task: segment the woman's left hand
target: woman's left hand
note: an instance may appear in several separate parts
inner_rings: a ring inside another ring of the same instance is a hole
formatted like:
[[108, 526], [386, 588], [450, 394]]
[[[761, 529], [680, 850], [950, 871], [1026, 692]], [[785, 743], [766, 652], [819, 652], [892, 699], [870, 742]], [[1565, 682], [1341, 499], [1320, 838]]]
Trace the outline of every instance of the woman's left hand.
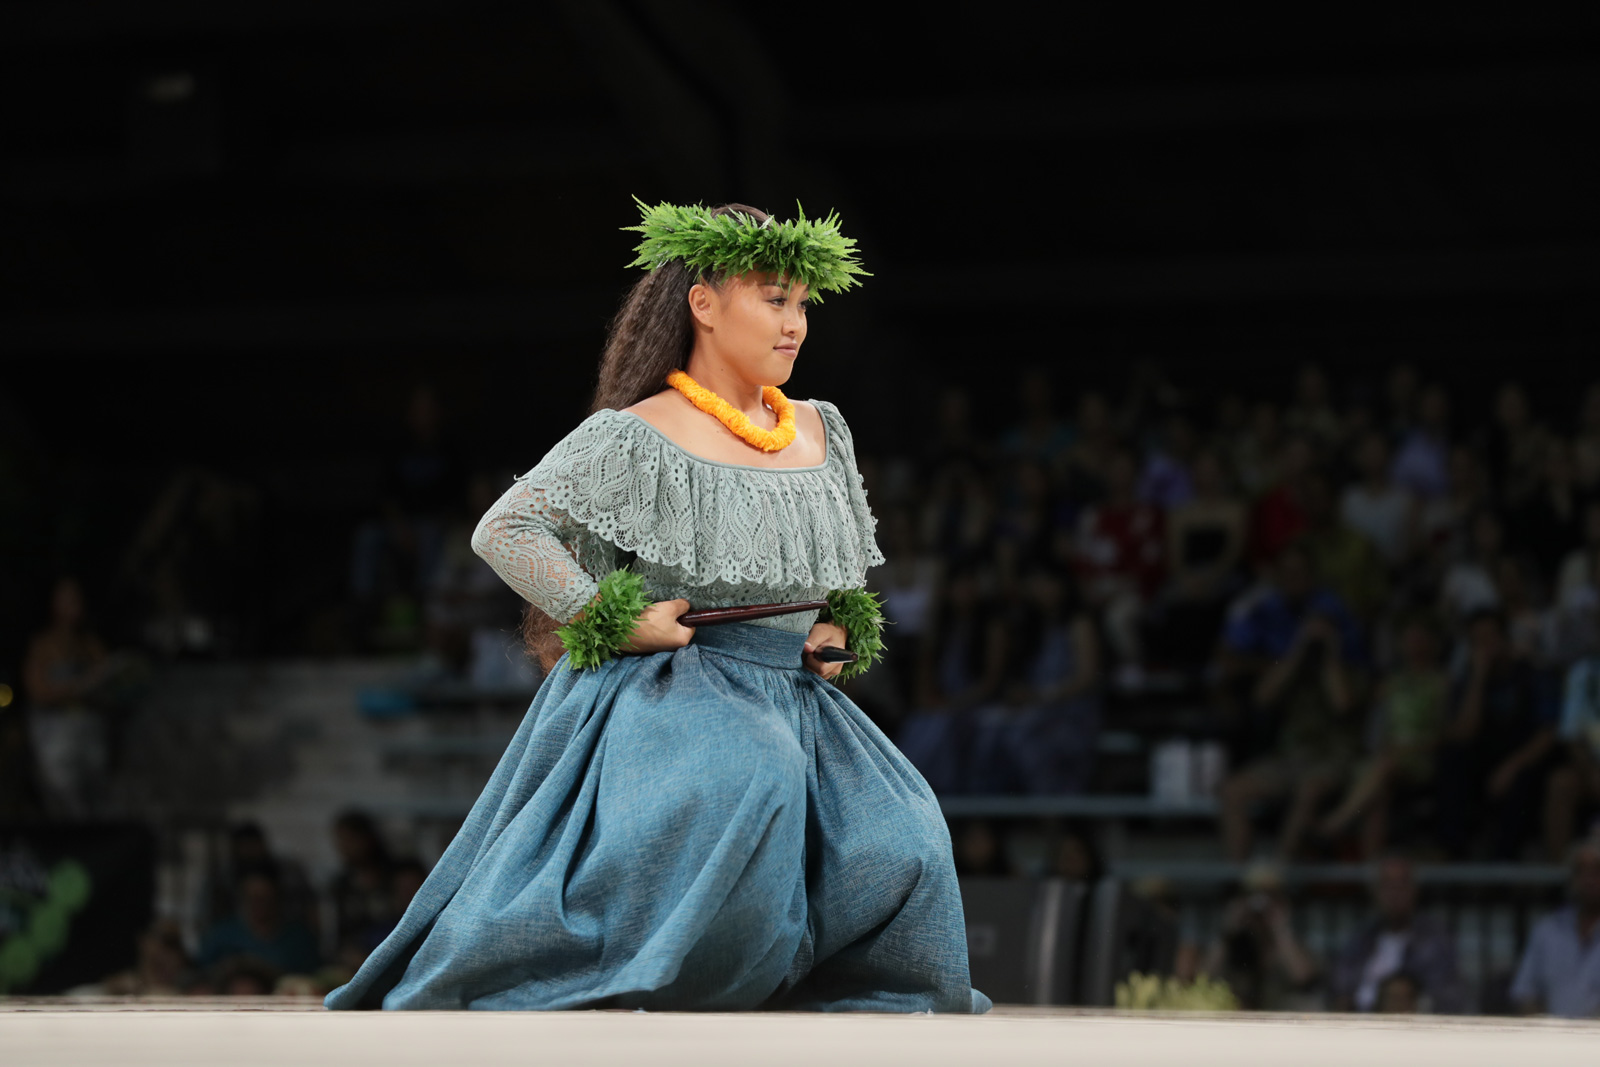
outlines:
[[848, 647], [848, 636], [845, 630], [834, 622], [818, 622], [811, 628], [804, 646], [803, 663], [805, 667], [827, 680], [833, 680], [846, 664], [835, 662], [823, 662], [818, 660], [814, 654], [817, 649], [830, 646], [844, 648]]

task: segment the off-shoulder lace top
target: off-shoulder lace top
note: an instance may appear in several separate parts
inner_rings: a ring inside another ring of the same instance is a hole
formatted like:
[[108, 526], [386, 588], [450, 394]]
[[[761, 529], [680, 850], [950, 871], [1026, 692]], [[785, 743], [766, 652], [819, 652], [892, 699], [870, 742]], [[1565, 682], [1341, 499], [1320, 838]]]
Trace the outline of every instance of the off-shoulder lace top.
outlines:
[[[815, 467], [763, 468], [723, 463], [690, 454], [637, 415], [604, 408], [589, 417], [507, 490], [482, 518], [473, 534], [473, 547], [517, 593], [563, 623], [593, 599], [599, 578], [624, 564], [641, 576], [655, 599], [686, 598], [695, 608], [820, 599], [831, 589], [863, 586], [866, 569], [883, 562], [847, 425], [833, 404], [814, 400], [826, 430], [825, 460]], [[757, 624], [806, 633], [817, 615], [803, 613], [762, 620]]]

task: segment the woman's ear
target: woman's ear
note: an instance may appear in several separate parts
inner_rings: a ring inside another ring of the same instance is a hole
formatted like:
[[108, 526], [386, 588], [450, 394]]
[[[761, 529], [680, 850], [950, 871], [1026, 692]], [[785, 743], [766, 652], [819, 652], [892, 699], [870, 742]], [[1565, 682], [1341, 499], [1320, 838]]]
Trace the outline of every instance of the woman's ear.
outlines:
[[697, 282], [688, 292], [687, 299], [694, 317], [699, 325], [706, 328], [713, 328], [716, 310], [716, 303], [712, 287], [703, 282]]

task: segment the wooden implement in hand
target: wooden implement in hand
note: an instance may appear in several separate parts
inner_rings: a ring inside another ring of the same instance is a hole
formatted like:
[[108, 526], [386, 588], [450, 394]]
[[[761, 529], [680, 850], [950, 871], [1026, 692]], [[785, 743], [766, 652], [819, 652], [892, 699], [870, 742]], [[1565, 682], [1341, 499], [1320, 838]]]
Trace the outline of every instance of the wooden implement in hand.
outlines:
[[[716, 625], [725, 623], [742, 622], [785, 614], [824, 609], [828, 606], [826, 600], [749, 605], [718, 608], [692, 609], [679, 616], [678, 620], [682, 625], [694, 627]], [[856, 662], [857, 656], [847, 650], [833, 646], [825, 646], [814, 653], [822, 662]]]

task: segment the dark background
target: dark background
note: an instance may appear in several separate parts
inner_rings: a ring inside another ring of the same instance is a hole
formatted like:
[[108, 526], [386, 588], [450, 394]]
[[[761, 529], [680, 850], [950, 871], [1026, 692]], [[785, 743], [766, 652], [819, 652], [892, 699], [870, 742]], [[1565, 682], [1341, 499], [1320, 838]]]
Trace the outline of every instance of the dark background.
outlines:
[[993, 4], [944, 19], [914, 7], [892, 17], [844, 7], [576, 1], [550, 4], [246, 2], [225, 3], [10, 3], [0, 13], [0, 604], [0, 678], [11, 678], [57, 573], [83, 574], [100, 631], [119, 639], [118, 578], [131, 534], [173, 471], [202, 468], [256, 492], [251, 552], [231, 565], [251, 613], [232, 649], [245, 655], [339, 650], [314, 621], [347, 582], [350, 526], [375, 506], [377, 470], [419, 382], [439, 394], [450, 432], [479, 471], [525, 470], [584, 413], [604, 325], [628, 282], [634, 194], [651, 201], [745, 201], [781, 214], [837, 208], [874, 278], [819, 308], [790, 392], [838, 401], [867, 453], [917, 436], [937, 386], [958, 376], [970, 385], [980, 426], [1002, 423], [1023, 365], [1051, 365], [1066, 398], [1147, 358], [1194, 391], [1281, 392], [1299, 360], [1319, 359], [1344, 393], [1369, 387], [1399, 358], [1464, 389], [1519, 375], [1538, 405], [1566, 414], [1592, 369], [1597, 220], [1593, 122], [1600, 91], [1599, 15], [1581, 8], [1468, 13], [1221, 18], [1213, 11], [1053, 11]]

